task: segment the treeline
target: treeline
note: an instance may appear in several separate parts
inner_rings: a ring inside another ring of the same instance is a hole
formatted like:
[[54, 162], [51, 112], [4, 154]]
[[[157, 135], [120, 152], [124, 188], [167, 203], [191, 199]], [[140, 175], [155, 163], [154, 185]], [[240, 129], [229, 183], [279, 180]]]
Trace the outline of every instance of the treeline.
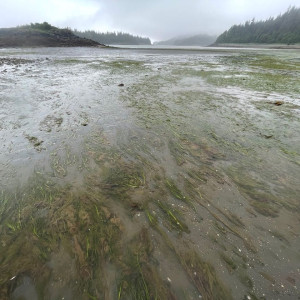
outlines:
[[30, 29], [42, 31], [56, 31], [60, 30], [72, 32], [70, 28], [63, 28], [63, 29], [53, 26], [47, 22], [42, 22], [44, 23], [32, 23], [25, 25], [17, 26], [17, 28], [28, 29]]
[[86, 31], [79, 31], [75, 29], [73, 32], [76, 35], [80, 37], [87, 38], [93, 40], [102, 44], [109, 45], [117, 44], [122, 45], [151, 45], [151, 42], [149, 38], [145, 38], [137, 36], [134, 36], [130, 34], [121, 32], [110, 32], [102, 33], [90, 30]]
[[71, 28], [67, 27], [62, 29], [54, 26], [46, 22], [42, 22], [44, 23], [30, 23], [29, 25], [25, 25], [17, 26], [17, 28], [23, 29], [27, 29], [37, 31], [41, 31], [51, 33], [56, 33], [58, 32], [71, 35], [72, 33], [73, 35]]
[[32, 23], [29, 25], [22, 26], [25, 28], [28, 28], [41, 30], [46, 31], [59, 29], [55, 27], [46, 22], [42, 22], [44, 23]]
[[235, 25], [231, 27], [228, 31], [226, 31], [217, 38], [216, 43], [280, 43], [289, 44], [300, 43], [300, 8], [290, 7], [287, 12], [274, 18], [269, 18], [268, 20], [255, 22], [255, 20], [249, 21], [242, 25]]

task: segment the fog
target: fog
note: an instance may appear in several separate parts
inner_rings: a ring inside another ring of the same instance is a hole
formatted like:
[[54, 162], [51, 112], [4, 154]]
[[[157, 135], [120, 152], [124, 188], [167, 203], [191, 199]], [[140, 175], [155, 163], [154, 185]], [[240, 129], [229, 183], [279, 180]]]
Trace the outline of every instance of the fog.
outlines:
[[123, 31], [138, 35], [150, 37], [152, 41], [167, 39], [176, 36], [204, 33], [214, 35], [218, 35], [234, 24], [242, 23], [253, 18], [257, 20], [264, 19], [283, 13], [291, 6], [299, 6], [299, 0], [293, 0], [289, 1], [283, 0], [190, 0], [96, 0], [11, 0], [0, 2], [0, 27], [12, 27], [30, 23], [46, 21], [58, 27], [69, 27], [81, 30], [90, 29], [101, 31]]

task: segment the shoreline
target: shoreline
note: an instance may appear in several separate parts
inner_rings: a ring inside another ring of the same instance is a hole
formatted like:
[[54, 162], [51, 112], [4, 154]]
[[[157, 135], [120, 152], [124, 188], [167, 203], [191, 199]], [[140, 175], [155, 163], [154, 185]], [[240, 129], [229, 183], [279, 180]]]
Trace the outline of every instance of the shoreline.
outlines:
[[285, 44], [265, 44], [247, 43], [243, 44], [239, 43], [226, 43], [222, 44], [213, 44], [206, 47], [211, 47], [230, 48], [250, 48], [271, 49], [300, 49], [300, 44], [289, 45]]

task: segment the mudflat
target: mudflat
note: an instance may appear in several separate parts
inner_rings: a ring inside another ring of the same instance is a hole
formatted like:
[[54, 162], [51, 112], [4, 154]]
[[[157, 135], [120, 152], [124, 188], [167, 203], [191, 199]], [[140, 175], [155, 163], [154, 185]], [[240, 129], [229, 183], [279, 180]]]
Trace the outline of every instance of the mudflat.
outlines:
[[300, 63], [299, 52], [292, 50], [267, 50], [225, 49], [185, 50], [66, 48], [0, 49], [0, 299], [9, 299], [98, 299], [294, 299], [299, 295], [300, 281], [299, 258], [300, 130], [300, 90], [299, 79]]

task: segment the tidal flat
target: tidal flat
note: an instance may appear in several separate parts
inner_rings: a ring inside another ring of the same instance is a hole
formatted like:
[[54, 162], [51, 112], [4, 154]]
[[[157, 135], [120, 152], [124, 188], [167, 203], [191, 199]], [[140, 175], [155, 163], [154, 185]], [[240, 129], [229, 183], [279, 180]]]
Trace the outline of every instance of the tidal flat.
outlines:
[[223, 299], [299, 299], [300, 281], [300, 58], [298, 50], [228, 49], [143, 49], [36, 48], [0, 50], [0, 299], [50, 299]]

